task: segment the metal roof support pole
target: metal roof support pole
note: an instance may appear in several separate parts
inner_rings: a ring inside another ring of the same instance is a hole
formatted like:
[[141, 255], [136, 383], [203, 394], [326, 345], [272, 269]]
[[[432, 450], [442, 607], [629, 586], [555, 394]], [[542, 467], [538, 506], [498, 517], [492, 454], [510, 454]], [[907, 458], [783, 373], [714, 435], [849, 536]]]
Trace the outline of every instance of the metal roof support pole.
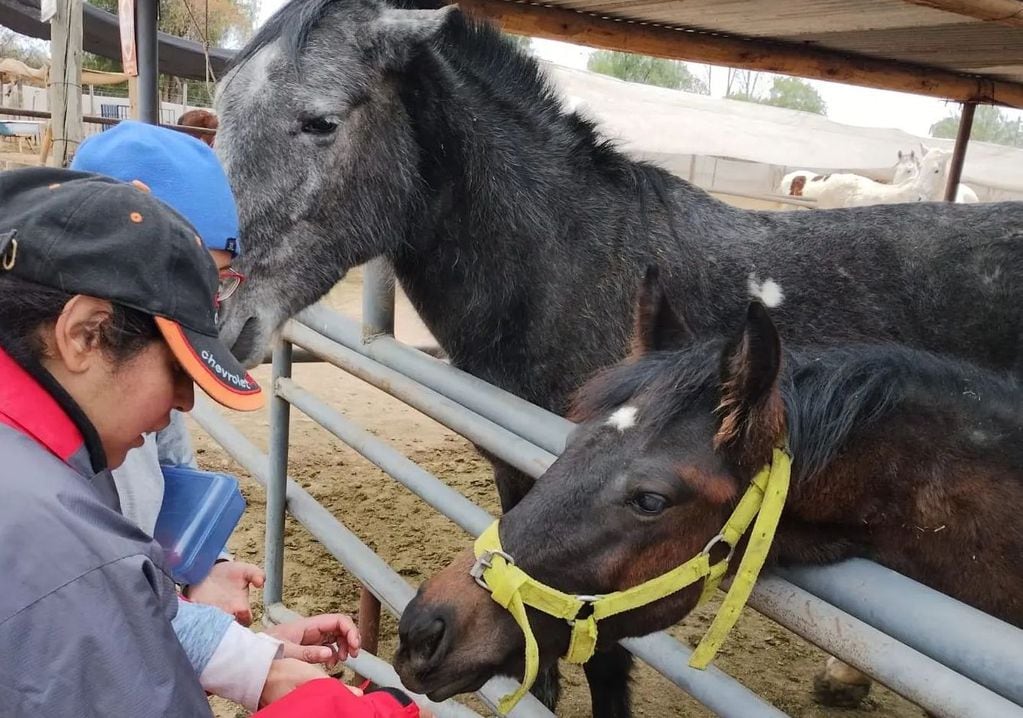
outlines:
[[966, 153], [977, 105], [972, 102], [963, 103], [961, 117], [947, 179], [944, 200], [948, 202], [954, 202], [960, 181]]
[[140, 121], [153, 124], [159, 124], [160, 119], [158, 43], [157, 29], [159, 10], [158, 0], [136, 0], [136, 46], [138, 69], [138, 117]]

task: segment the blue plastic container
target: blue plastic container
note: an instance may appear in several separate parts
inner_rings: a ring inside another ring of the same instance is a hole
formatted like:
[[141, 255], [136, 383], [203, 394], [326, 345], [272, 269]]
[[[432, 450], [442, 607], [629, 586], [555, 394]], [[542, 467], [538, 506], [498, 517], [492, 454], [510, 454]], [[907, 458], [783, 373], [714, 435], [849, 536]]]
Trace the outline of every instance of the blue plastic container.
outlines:
[[155, 526], [154, 537], [165, 550], [166, 563], [175, 581], [181, 584], [196, 584], [205, 578], [221, 553], [244, 511], [245, 505], [235, 478], [226, 474], [200, 471], [186, 467], [164, 467], [162, 471], [165, 481], [164, 500]]

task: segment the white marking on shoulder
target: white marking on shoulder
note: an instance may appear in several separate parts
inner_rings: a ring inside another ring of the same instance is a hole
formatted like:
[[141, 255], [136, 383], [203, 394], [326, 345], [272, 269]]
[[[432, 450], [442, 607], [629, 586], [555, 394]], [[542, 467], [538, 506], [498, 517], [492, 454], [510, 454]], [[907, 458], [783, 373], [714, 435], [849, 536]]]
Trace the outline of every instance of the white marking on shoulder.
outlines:
[[605, 423], [609, 426], [616, 428], [619, 432], [623, 432], [635, 426], [638, 409], [633, 406], [623, 406], [612, 413]]
[[784, 294], [781, 286], [771, 278], [766, 279], [763, 283], [759, 282], [755, 274], [750, 274], [748, 278], [748, 290], [751, 297], [760, 300], [767, 308], [775, 308], [781, 305], [784, 300]]

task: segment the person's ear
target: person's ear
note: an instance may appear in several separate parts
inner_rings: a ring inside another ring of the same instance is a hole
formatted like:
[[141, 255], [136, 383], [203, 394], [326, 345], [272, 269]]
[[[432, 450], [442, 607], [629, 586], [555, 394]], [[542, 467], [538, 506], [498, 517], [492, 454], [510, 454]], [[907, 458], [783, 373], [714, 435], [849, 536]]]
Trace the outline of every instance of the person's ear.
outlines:
[[86, 372], [98, 360], [102, 359], [102, 328], [111, 318], [113, 310], [109, 301], [83, 295], [77, 295], [68, 301], [56, 322], [48, 351], [52, 359], [60, 361], [69, 372], [77, 374]]

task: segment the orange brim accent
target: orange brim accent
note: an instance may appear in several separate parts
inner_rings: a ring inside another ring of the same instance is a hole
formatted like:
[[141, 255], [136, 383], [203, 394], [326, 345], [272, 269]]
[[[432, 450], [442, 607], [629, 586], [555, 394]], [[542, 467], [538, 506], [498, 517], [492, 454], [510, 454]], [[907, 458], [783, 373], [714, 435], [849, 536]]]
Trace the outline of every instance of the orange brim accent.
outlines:
[[181, 366], [201, 389], [213, 399], [228, 408], [240, 411], [254, 411], [264, 407], [265, 399], [262, 389], [251, 392], [239, 392], [233, 390], [216, 378], [207, 365], [203, 362], [185, 336], [179, 324], [163, 317], [153, 317], [165, 341]]

